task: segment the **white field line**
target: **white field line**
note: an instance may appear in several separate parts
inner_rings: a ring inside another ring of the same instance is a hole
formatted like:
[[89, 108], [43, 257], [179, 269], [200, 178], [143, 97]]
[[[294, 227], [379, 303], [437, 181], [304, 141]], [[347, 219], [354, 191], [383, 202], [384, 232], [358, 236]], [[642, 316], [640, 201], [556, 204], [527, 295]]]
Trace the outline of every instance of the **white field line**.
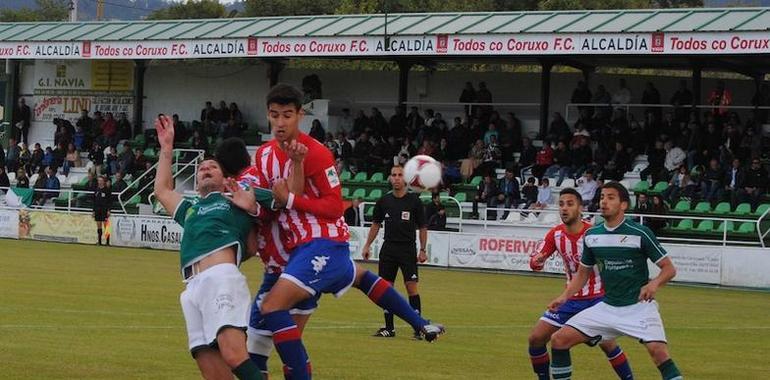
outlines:
[[[103, 330], [107, 329], [122, 330], [169, 330], [184, 329], [184, 325], [114, 325], [80, 325], [68, 324], [64, 325], [40, 324], [0, 324], [0, 329], [84, 329]], [[726, 331], [749, 330], [770, 330], [770, 326], [667, 326], [666, 330], [717, 330]], [[446, 327], [450, 332], [458, 330], [491, 330], [514, 329], [531, 329], [533, 325], [450, 325]], [[308, 325], [306, 330], [344, 330], [367, 329], [381, 327], [381, 325], [372, 323], [374, 324], [359, 324], [330, 326]]]

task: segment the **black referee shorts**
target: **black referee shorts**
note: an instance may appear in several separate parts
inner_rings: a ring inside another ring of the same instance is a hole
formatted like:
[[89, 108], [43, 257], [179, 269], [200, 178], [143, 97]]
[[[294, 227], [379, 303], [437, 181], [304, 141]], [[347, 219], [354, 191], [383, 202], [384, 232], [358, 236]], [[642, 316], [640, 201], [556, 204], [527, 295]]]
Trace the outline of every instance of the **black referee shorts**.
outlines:
[[419, 280], [417, 261], [417, 252], [415, 242], [385, 242], [380, 250], [378, 271], [379, 276], [392, 283], [395, 282], [399, 268], [401, 271], [405, 281], [411, 281], [418, 282]]
[[107, 215], [109, 210], [105, 208], [98, 208], [94, 209], [94, 217], [95, 221], [99, 222], [103, 222], [107, 220]]

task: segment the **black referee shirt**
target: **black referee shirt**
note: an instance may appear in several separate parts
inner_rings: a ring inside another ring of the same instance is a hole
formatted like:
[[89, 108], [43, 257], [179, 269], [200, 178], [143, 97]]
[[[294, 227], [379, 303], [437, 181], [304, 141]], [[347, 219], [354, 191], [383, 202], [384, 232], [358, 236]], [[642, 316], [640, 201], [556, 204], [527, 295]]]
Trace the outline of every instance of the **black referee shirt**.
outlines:
[[415, 242], [415, 230], [427, 227], [427, 223], [425, 217], [424, 207], [417, 194], [413, 193], [406, 193], [403, 197], [399, 198], [395, 197], [392, 192], [385, 195], [375, 203], [373, 214], [373, 223], [384, 224], [384, 238], [385, 242], [399, 242], [404, 243], [411, 242]]
[[93, 205], [94, 209], [105, 210], [109, 210], [111, 207], [111, 195], [110, 188], [106, 187], [102, 189], [97, 188], [94, 192], [94, 200]]

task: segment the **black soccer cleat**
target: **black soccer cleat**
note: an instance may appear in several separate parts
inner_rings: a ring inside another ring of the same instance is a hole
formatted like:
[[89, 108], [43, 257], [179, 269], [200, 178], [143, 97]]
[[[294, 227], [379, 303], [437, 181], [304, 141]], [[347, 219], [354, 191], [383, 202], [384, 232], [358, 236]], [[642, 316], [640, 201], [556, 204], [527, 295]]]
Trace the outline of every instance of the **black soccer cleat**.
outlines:
[[390, 330], [384, 327], [377, 330], [377, 332], [372, 336], [374, 337], [387, 338], [394, 338], [396, 335], [395, 330]]
[[433, 324], [429, 323], [421, 328], [421, 332], [424, 340], [428, 342], [432, 342], [437, 339], [441, 335], [445, 333], [445, 329], [443, 325], [439, 324]]
[[421, 331], [417, 330], [415, 330], [413, 334], [413, 339], [416, 340], [420, 341], [424, 339], [423, 338]]

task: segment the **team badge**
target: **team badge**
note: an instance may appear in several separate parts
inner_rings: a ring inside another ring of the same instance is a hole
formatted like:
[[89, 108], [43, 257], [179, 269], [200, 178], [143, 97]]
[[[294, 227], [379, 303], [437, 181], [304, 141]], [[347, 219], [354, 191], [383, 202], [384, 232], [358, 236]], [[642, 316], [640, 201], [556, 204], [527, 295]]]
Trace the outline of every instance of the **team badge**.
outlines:
[[401, 214], [401, 219], [406, 221], [410, 220], [410, 212], [408, 211], [403, 211]]
[[331, 166], [325, 170], [327, 180], [331, 188], [334, 188], [340, 185], [340, 180], [337, 174], [337, 172], [334, 166]]

